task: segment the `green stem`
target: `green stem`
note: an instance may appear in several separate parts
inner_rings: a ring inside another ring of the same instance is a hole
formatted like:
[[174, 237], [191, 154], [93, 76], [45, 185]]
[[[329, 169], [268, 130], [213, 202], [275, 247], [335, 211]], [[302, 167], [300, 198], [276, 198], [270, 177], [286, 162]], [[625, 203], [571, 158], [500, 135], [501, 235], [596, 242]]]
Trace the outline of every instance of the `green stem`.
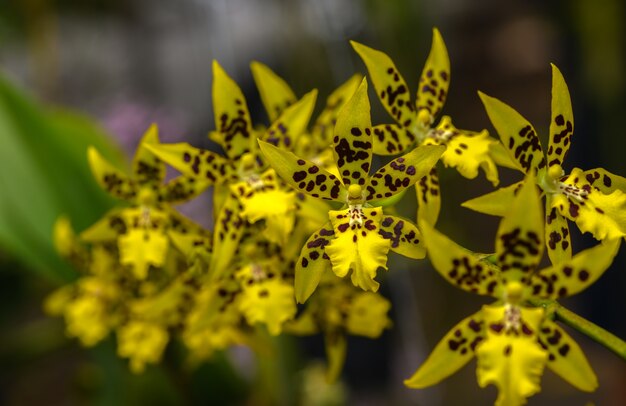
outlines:
[[626, 361], [626, 342], [609, 332], [586, 319], [569, 310], [561, 305], [557, 301], [547, 300], [532, 299], [528, 301], [533, 305], [538, 307], [540, 306], [544, 308], [548, 314], [553, 314], [555, 318], [591, 338], [604, 346], [619, 356]]

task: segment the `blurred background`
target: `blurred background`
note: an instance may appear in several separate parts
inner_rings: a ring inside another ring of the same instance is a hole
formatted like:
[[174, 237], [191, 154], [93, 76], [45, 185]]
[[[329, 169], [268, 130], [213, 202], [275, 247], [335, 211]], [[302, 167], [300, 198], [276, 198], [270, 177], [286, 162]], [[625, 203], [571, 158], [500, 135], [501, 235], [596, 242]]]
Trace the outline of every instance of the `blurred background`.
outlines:
[[[129, 374], [124, 361], [116, 359], [113, 339], [87, 351], [64, 336], [63, 320], [47, 318], [40, 309], [43, 297], [76, 275], [55, 255], [50, 236], [54, 218], [68, 212], [79, 231], [94, 222], [112, 203], [91, 180], [84, 152], [91, 143], [119, 162], [126, 161], [149, 123], [158, 122], [162, 141], [187, 141], [197, 146], [208, 146], [206, 134], [214, 128], [211, 101], [211, 60], [216, 59], [244, 90], [254, 122], [267, 123], [249, 68], [252, 59], [265, 63], [287, 80], [299, 96], [318, 87], [321, 100], [355, 72], [367, 72], [348, 42], [350, 38], [388, 53], [414, 90], [431, 44], [432, 26], [438, 26], [447, 45], [452, 65], [451, 89], [444, 110], [460, 129], [488, 129], [496, 137], [476, 93], [478, 89], [513, 106], [535, 126], [545, 145], [550, 116], [551, 61], [561, 69], [571, 90], [576, 134], [564, 169], [601, 167], [626, 176], [624, 117], [626, 112], [624, 2], [617, 0], [528, 1], [419, 0], [178, 0], [8, 0], [0, 4], [0, 404], [255, 404], [250, 385], [257, 364], [246, 349], [231, 352], [194, 371], [181, 371], [177, 362], [182, 349], [172, 345], [162, 364], [137, 377]], [[423, 391], [408, 390], [402, 383], [421, 364], [442, 336], [457, 322], [489, 301], [452, 288], [427, 264], [393, 256], [382, 293], [392, 300], [394, 327], [379, 340], [351, 339], [341, 387], [334, 387], [333, 404], [378, 405], [433, 405], [488, 404], [495, 399], [496, 389], [479, 390], [475, 380], [475, 361], [441, 384]], [[568, 329], [584, 350], [598, 376], [601, 386], [593, 395], [580, 392], [546, 370], [541, 393], [530, 399], [529, 405], [575, 404], [619, 405], [626, 397], [626, 366], [618, 357], [584, 336]], [[458, 204], [492, 189], [482, 176], [470, 182], [449, 170], [442, 171], [443, 207], [438, 227], [472, 250], [491, 252], [498, 220], [463, 209]], [[626, 335], [626, 255], [623, 248], [614, 264], [596, 284], [563, 304], [625, 339]], [[291, 374], [283, 375], [285, 387], [315, 379], [315, 361], [323, 360], [322, 339], [283, 340], [290, 356]], [[202, 224], [209, 224], [209, 200], [204, 196], [183, 209]], [[371, 97], [374, 124], [390, 121], [375, 97]], [[398, 210], [414, 218], [415, 199], [409, 192]], [[574, 252], [591, 245], [592, 239], [574, 233]], [[519, 180], [519, 174], [501, 169], [502, 185]], [[283, 404], [306, 404], [301, 395], [286, 398]]]

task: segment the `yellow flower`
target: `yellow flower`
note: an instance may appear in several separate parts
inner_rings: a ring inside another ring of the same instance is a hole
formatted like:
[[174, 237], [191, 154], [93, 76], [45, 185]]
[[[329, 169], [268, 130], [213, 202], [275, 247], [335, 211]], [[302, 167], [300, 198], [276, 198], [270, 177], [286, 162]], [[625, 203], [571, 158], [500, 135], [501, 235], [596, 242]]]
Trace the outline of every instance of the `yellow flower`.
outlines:
[[168, 332], [157, 324], [150, 323], [136, 320], [138, 321], [132, 321], [118, 329], [117, 333], [118, 339], [118, 347], [117, 351], [119, 356], [125, 358], [130, 358], [130, 367], [132, 372], [137, 373], [143, 373], [146, 364], [155, 364], [159, 362], [169, 338]]

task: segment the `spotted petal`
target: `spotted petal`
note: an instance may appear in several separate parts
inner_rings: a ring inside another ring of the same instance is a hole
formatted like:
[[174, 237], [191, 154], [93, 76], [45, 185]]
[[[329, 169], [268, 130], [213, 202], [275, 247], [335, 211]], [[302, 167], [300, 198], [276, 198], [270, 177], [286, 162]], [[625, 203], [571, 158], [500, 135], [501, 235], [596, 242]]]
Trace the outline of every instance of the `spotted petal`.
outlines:
[[372, 144], [370, 110], [370, 105], [367, 93], [367, 82], [364, 78], [356, 92], [340, 111], [335, 128], [335, 135], [333, 142], [334, 154], [338, 169], [342, 176], [343, 183], [347, 186], [353, 184], [364, 185], [367, 180], [371, 164], [372, 150]]
[[518, 162], [526, 173], [531, 169], [538, 171], [545, 169], [546, 162], [540, 142], [535, 130], [529, 122], [511, 107], [495, 98], [488, 96], [483, 93], [479, 92], [479, 95], [485, 107], [490, 119], [505, 147], [507, 147], [510, 156]]
[[565, 158], [569, 150], [573, 133], [573, 115], [569, 91], [564, 79], [558, 68], [552, 64], [552, 92], [550, 134], [548, 152], [547, 156], [548, 162], [548, 167], [555, 165], [562, 165]]
[[80, 234], [80, 239], [89, 242], [98, 242], [115, 241], [121, 235], [127, 233], [128, 226], [126, 216], [123, 215], [125, 209], [112, 209], [103, 216], [103, 217]]
[[500, 296], [501, 285], [499, 279], [499, 275], [495, 270], [483, 263], [471, 252], [457, 244], [435, 229], [427, 222], [421, 222], [420, 227], [430, 260], [434, 268], [450, 283], [464, 290], [483, 295]]
[[626, 235], [626, 194], [618, 189], [609, 194], [605, 194], [593, 188], [587, 183], [582, 171], [575, 167], [569, 176], [562, 182], [565, 186], [561, 193], [554, 195], [552, 205], [565, 217], [575, 222], [582, 232], [589, 232], [598, 240], [619, 238]]
[[171, 204], [179, 204], [190, 200], [196, 197], [205, 191], [206, 189], [212, 182], [207, 179], [196, 179], [195, 177], [185, 176], [178, 176], [170, 181], [159, 189], [159, 200]]
[[278, 148], [268, 143], [259, 140], [259, 145], [266, 159], [282, 179], [294, 188], [311, 196], [329, 200], [334, 200], [345, 201], [346, 197], [346, 189], [338, 178], [312, 162], [298, 157], [292, 153]]
[[[526, 335], [502, 334], [494, 332], [491, 328], [487, 328], [487, 337], [476, 350], [477, 362], [477, 379], [480, 387], [485, 387], [491, 383], [498, 387], [498, 397], [495, 403], [498, 406], [521, 405], [526, 403], [526, 398], [540, 391], [540, 381], [548, 356], [547, 352], [537, 343], [535, 334]], [[530, 330], [536, 332], [543, 315], [543, 309], [529, 309], [521, 308], [522, 319], [529, 326]], [[497, 323], [504, 317], [504, 306], [483, 306], [484, 319], [487, 326]]]
[[93, 147], [89, 147], [88, 152], [88, 159], [91, 170], [99, 185], [106, 191], [114, 197], [124, 200], [132, 200], [137, 196], [138, 190], [137, 184], [121, 171], [116, 168], [110, 163]]
[[245, 153], [250, 151], [251, 142], [255, 141], [251, 138], [252, 130], [252, 125], [248, 109], [245, 98], [240, 88], [232, 78], [228, 76], [218, 62], [213, 60], [213, 80], [212, 91], [214, 115], [217, 130], [220, 134], [220, 142], [226, 153], [232, 160], [236, 160]]
[[593, 370], [589, 364], [583, 352], [575, 341], [562, 329], [555, 323], [548, 319], [544, 319], [539, 334], [539, 342], [547, 351], [549, 356], [547, 366], [554, 372], [571, 384], [582, 391], [593, 392], [598, 386], [598, 380]]
[[431, 49], [420, 78], [417, 94], [416, 106], [418, 111], [425, 110], [429, 112], [430, 120], [431, 125], [440, 111], [445, 101], [447, 95], [450, 78], [450, 62], [445, 44], [438, 29], [434, 28]]
[[226, 183], [236, 179], [235, 169], [225, 158], [214, 152], [194, 147], [187, 143], [177, 143], [173, 144], [146, 144], [145, 147], [164, 161], [185, 175], [205, 179], [210, 183]]
[[410, 378], [405, 380], [404, 383], [407, 387], [418, 389], [424, 388], [438, 383], [457, 371], [470, 361], [474, 355], [476, 347], [484, 338], [484, 325], [480, 311], [464, 319], [451, 329], [437, 345], [433, 351], [426, 360], [414, 374]]
[[277, 75], [266, 65], [257, 61], [253, 61], [250, 65], [254, 80], [261, 97], [262, 102], [268, 115], [270, 123], [274, 122], [286, 108], [296, 102], [297, 98], [288, 84], [281, 78]]
[[132, 165], [134, 179], [140, 184], [152, 183], [153, 184], [159, 184], [165, 179], [165, 166], [163, 162], [145, 147], [146, 144], [159, 144], [158, 129], [157, 124], [152, 124], [144, 134], [140, 142], [135, 154]]
[[566, 218], [562, 216], [552, 204], [553, 196], [548, 193], [546, 203], [545, 238], [547, 246], [547, 251], [552, 264], [556, 265], [571, 259], [572, 254], [571, 239], [568, 222]]
[[521, 181], [505, 187], [500, 188], [495, 191], [473, 199], [471, 199], [461, 204], [461, 206], [481, 213], [497, 216], [504, 216], [509, 210], [517, 192], [523, 183]]
[[461, 175], [469, 179], [473, 179], [477, 177], [479, 168], [483, 170], [488, 180], [495, 186], [499, 183], [498, 170], [491, 156], [491, 147], [498, 142], [490, 137], [485, 129], [479, 133], [456, 129], [452, 124], [449, 116], [444, 116], [434, 132], [434, 136], [431, 140], [438, 144], [443, 144], [447, 147], [442, 156], [442, 160], [445, 165], [456, 168]]
[[341, 109], [353, 95], [361, 82], [362, 78], [361, 74], [355, 74], [330, 94], [326, 101], [326, 105], [314, 123], [312, 130], [313, 139], [318, 140], [323, 145], [330, 145], [334, 136], [334, 128], [339, 113]]
[[376, 155], [396, 155], [406, 150], [415, 143], [416, 138], [410, 129], [397, 124], [380, 124], [372, 128], [374, 145], [373, 150]]
[[610, 194], [616, 190], [620, 190], [626, 193], [626, 178], [609, 172], [602, 168], [597, 168], [589, 170], [583, 172], [585, 179], [589, 185], [605, 194]]
[[415, 120], [415, 112], [405, 80], [400, 74], [392, 60], [384, 53], [351, 40], [351, 44], [365, 64], [377, 94], [381, 102], [387, 111], [395, 120], [399, 124], [405, 127], [411, 127]]
[[518, 193], [515, 197], [508, 211], [504, 216], [499, 226], [496, 239], [496, 253], [497, 263], [501, 268], [504, 280], [519, 280], [524, 275], [535, 271], [542, 257], [544, 246], [543, 238], [544, 230], [544, 217], [541, 204], [535, 183], [534, 176], [530, 175], [526, 179]]
[[426, 252], [421, 233], [415, 225], [409, 221], [398, 217], [385, 215], [381, 223], [379, 233], [385, 238], [391, 241], [390, 249], [404, 256], [415, 259], [421, 259], [426, 256]]
[[571, 260], [555, 264], [534, 274], [531, 280], [534, 296], [549, 299], [555, 299], [567, 296], [573, 295], [585, 289], [597, 280], [612, 263], [620, 244], [621, 239], [616, 239], [607, 241], [592, 248], [583, 251], [574, 256]]
[[305, 95], [297, 102], [285, 109], [277, 119], [273, 121], [271, 125], [263, 135], [261, 139], [272, 144], [272, 145], [288, 149], [293, 149], [295, 143], [300, 136], [305, 132], [314, 107], [317, 94], [317, 90], [313, 90]]
[[220, 253], [212, 256], [209, 269], [212, 280], [217, 280], [222, 277], [225, 271], [233, 259], [242, 236], [245, 224], [240, 215], [242, 207], [235, 195], [229, 194], [220, 211], [215, 221], [214, 236], [214, 253]]
[[364, 208], [356, 207], [351, 209], [336, 211], [330, 211], [329, 215], [334, 231], [335, 237], [325, 249], [326, 253], [331, 260], [333, 272], [338, 276], [344, 278], [350, 271], [352, 283], [364, 290], [378, 291], [379, 283], [373, 280], [379, 267], [386, 269], [387, 255], [391, 245], [391, 241], [384, 238], [379, 234], [379, 230], [383, 215], [381, 208]]
[[367, 192], [366, 197], [367, 200], [376, 200], [392, 196], [411, 186], [429, 173], [445, 150], [445, 146], [423, 145], [406, 154], [393, 160], [372, 175], [366, 188]]
[[421, 178], [415, 185], [416, 195], [418, 207], [417, 208], [417, 215], [418, 223], [422, 221], [428, 222], [429, 224], [434, 225], [437, 221], [441, 205], [441, 199], [439, 179], [436, 167], [433, 167], [428, 174]]
[[329, 245], [334, 236], [333, 225], [329, 222], [310, 236], [303, 246], [295, 268], [295, 294], [297, 303], [304, 303], [316, 289], [325, 270], [331, 266], [329, 259], [325, 252], [325, 247]]

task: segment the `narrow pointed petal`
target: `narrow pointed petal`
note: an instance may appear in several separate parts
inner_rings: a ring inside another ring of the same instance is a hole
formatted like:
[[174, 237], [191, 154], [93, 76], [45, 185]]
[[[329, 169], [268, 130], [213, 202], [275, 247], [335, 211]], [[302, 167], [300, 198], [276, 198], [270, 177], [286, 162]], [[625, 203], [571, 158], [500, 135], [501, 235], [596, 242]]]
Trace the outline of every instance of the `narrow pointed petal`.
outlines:
[[560, 71], [556, 66], [552, 64], [552, 90], [551, 115], [549, 143], [547, 158], [548, 162], [548, 167], [555, 165], [562, 165], [569, 150], [573, 133], [574, 125], [573, 115], [569, 91], [564, 79]]
[[598, 380], [593, 370], [580, 347], [568, 334], [555, 323], [548, 319], [544, 319], [539, 334], [539, 342], [547, 351], [549, 355], [547, 366], [553, 371], [575, 387], [586, 392], [592, 392], [596, 390], [598, 386]]
[[507, 280], [518, 280], [524, 276], [534, 272], [541, 260], [544, 248], [544, 216], [534, 177], [531, 175], [526, 178], [499, 226], [496, 239], [496, 253], [497, 263], [501, 268], [503, 278]]
[[159, 144], [158, 129], [157, 124], [152, 124], [144, 134], [140, 142], [135, 154], [132, 165], [134, 179], [140, 184], [144, 184], [148, 183], [159, 184], [164, 180], [166, 168], [163, 162], [145, 147], [146, 144]]
[[444, 42], [438, 29], [434, 28], [431, 49], [420, 78], [416, 103], [418, 112], [423, 109], [429, 112], [431, 118], [430, 123], [431, 125], [441, 110], [447, 96], [450, 79], [450, 63], [448, 53]]
[[416, 115], [406, 83], [404, 79], [400, 74], [392, 60], [384, 53], [351, 40], [351, 44], [365, 64], [379, 99], [389, 114], [393, 117], [396, 122], [404, 127], [411, 127], [415, 120]]
[[434, 385], [438, 383], [456, 372], [474, 357], [477, 345], [483, 340], [485, 335], [481, 312], [480, 311], [464, 319], [451, 329], [438, 344], [426, 360], [412, 376], [404, 381], [405, 385], [410, 388], [419, 389]]
[[510, 156], [506, 147], [505, 148], [501, 141], [490, 145], [490, 154], [492, 158], [496, 165], [524, 172], [523, 168], [520, 165], [517, 161]]
[[567, 219], [559, 213], [552, 203], [553, 195], [548, 193], [546, 203], [545, 238], [547, 246], [547, 250], [550, 260], [553, 265], [557, 265], [563, 262], [570, 260], [572, 256], [571, 238]]
[[454, 127], [449, 116], [444, 116], [434, 132], [434, 136], [431, 140], [437, 144], [442, 144], [447, 146], [446, 150], [442, 156], [442, 160], [445, 165], [453, 167], [463, 176], [469, 179], [473, 179], [477, 177], [479, 168], [483, 170], [487, 179], [496, 187], [499, 182], [498, 171], [490, 153], [492, 145], [497, 144], [496, 140], [490, 138], [486, 130], [479, 133], [472, 132], [458, 129]]
[[504, 216], [509, 210], [517, 192], [523, 183], [518, 181], [517, 183], [504, 187], [500, 188], [495, 191], [473, 199], [471, 199], [461, 204], [461, 206], [481, 213], [497, 216]]
[[255, 140], [252, 136], [252, 126], [250, 116], [245, 98], [240, 88], [237, 84], [224, 70], [215, 59], [213, 62], [213, 79], [212, 90], [214, 117], [217, 130], [221, 135], [220, 142], [226, 153], [232, 160], [236, 160], [245, 153], [250, 151], [250, 147]]
[[159, 200], [171, 204], [179, 204], [190, 200], [196, 197], [205, 191], [209, 187], [212, 182], [204, 179], [181, 175], [171, 180], [166, 184], [159, 188]]
[[545, 169], [546, 161], [539, 139], [535, 130], [529, 122], [511, 107], [495, 98], [491, 97], [479, 92], [479, 95], [486, 109], [488, 115], [502, 142], [507, 149], [511, 158], [517, 161], [526, 173], [531, 169], [538, 171]]
[[330, 200], [345, 201], [346, 197], [346, 189], [338, 178], [334, 175], [321, 168], [312, 162], [298, 157], [292, 153], [278, 148], [268, 143], [259, 140], [260, 148], [268, 162], [283, 180], [297, 190], [308, 194], [314, 197]]
[[210, 262], [209, 270], [212, 280], [219, 280], [224, 274], [228, 267], [231, 263], [236, 252], [244, 230], [245, 222], [240, 216], [242, 207], [236, 196], [229, 194], [220, 211], [215, 221], [214, 232], [214, 252], [219, 254], [213, 255]]
[[574, 168], [568, 177], [560, 182], [564, 185], [560, 193], [553, 195], [552, 207], [556, 208], [565, 217], [575, 222], [582, 232], [589, 232], [598, 240], [612, 239], [626, 236], [626, 193], [618, 189], [609, 194], [605, 194], [589, 185], [580, 169]]
[[398, 217], [385, 215], [381, 222], [379, 233], [386, 239], [391, 241], [390, 249], [395, 252], [407, 257], [415, 259], [420, 259], [425, 258], [426, 252], [421, 233], [415, 225], [409, 221]]
[[533, 289], [533, 296], [549, 299], [555, 299], [576, 294], [585, 289], [596, 281], [612, 263], [620, 245], [621, 239], [615, 239], [606, 241], [591, 248], [580, 252], [568, 261], [558, 263], [548, 268], [542, 270], [533, 275], [531, 282]]
[[391, 242], [380, 235], [379, 230], [383, 215], [381, 208], [356, 208], [338, 211], [330, 211], [329, 215], [333, 228], [335, 238], [325, 247], [325, 251], [331, 261], [333, 272], [340, 277], [344, 277], [350, 272], [353, 284], [364, 290], [377, 291], [380, 284], [374, 280], [379, 267], [386, 269], [387, 255], [390, 248]]
[[421, 178], [415, 185], [416, 195], [418, 207], [417, 210], [417, 217], [418, 223], [424, 221], [432, 225], [436, 224], [440, 210], [441, 204], [441, 199], [439, 179], [436, 167], [433, 167], [428, 174]]
[[366, 188], [366, 200], [374, 200], [390, 197], [413, 185], [429, 173], [433, 168], [445, 150], [445, 146], [423, 145], [416, 148], [409, 153], [395, 159], [380, 169], [370, 177], [369, 182]]
[[295, 268], [295, 294], [297, 303], [304, 303], [313, 293], [316, 289], [325, 270], [331, 266], [329, 259], [325, 252], [325, 247], [329, 245], [334, 236], [333, 225], [329, 222], [313, 234], [309, 238], [303, 246]]
[[481, 262], [473, 253], [457, 244], [435, 229], [428, 222], [421, 222], [420, 227], [429, 258], [434, 268], [450, 283], [464, 290], [483, 295], [500, 296], [501, 285], [498, 273], [486, 264]]
[[128, 201], [134, 199], [137, 195], [138, 191], [138, 187], [135, 182], [130, 179], [126, 174], [116, 168], [110, 163], [93, 147], [89, 147], [88, 152], [88, 159], [91, 170], [98, 184], [106, 191], [113, 196], [119, 199]]
[[347, 186], [351, 184], [365, 185], [368, 178], [372, 155], [372, 143], [370, 109], [370, 105], [367, 93], [367, 82], [364, 78], [355, 93], [340, 111], [335, 128], [335, 135], [333, 141], [333, 147], [335, 159], [339, 171], [342, 176], [343, 183]]
[[221, 183], [227, 183], [237, 179], [236, 172], [233, 166], [223, 157], [211, 151], [201, 149], [194, 147], [187, 143], [177, 143], [173, 144], [146, 144], [145, 147], [165, 162], [184, 174], [189, 176], [206, 179], [210, 184]]
[[275, 146], [287, 149], [292, 150], [299, 137], [305, 132], [312, 113], [314, 108], [317, 95], [317, 90], [313, 90], [305, 95], [301, 99], [284, 110], [278, 118], [273, 121], [270, 127], [266, 130], [261, 139]]
[[395, 155], [403, 152], [416, 142], [416, 137], [408, 128], [395, 124], [381, 124], [373, 127], [373, 153], [380, 155]]
[[334, 134], [334, 129], [337, 118], [340, 111], [348, 100], [352, 97], [362, 80], [361, 74], [355, 74], [330, 94], [327, 99], [325, 107], [319, 115], [314, 124], [312, 130], [312, 136], [315, 140], [319, 140], [320, 145], [331, 145]]
[[269, 118], [269, 122], [272, 123], [280, 116], [285, 109], [295, 103], [298, 100], [289, 85], [266, 65], [257, 61], [253, 61], [250, 65], [254, 80], [260, 95], [261, 99]]
[[128, 228], [126, 221], [126, 217], [123, 215], [124, 209], [113, 209], [108, 212], [99, 220], [88, 228], [81, 232], [79, 238], [84, 241], [89, 242], [98, 242], [115, 241], [121, 235], [127, 232]]

